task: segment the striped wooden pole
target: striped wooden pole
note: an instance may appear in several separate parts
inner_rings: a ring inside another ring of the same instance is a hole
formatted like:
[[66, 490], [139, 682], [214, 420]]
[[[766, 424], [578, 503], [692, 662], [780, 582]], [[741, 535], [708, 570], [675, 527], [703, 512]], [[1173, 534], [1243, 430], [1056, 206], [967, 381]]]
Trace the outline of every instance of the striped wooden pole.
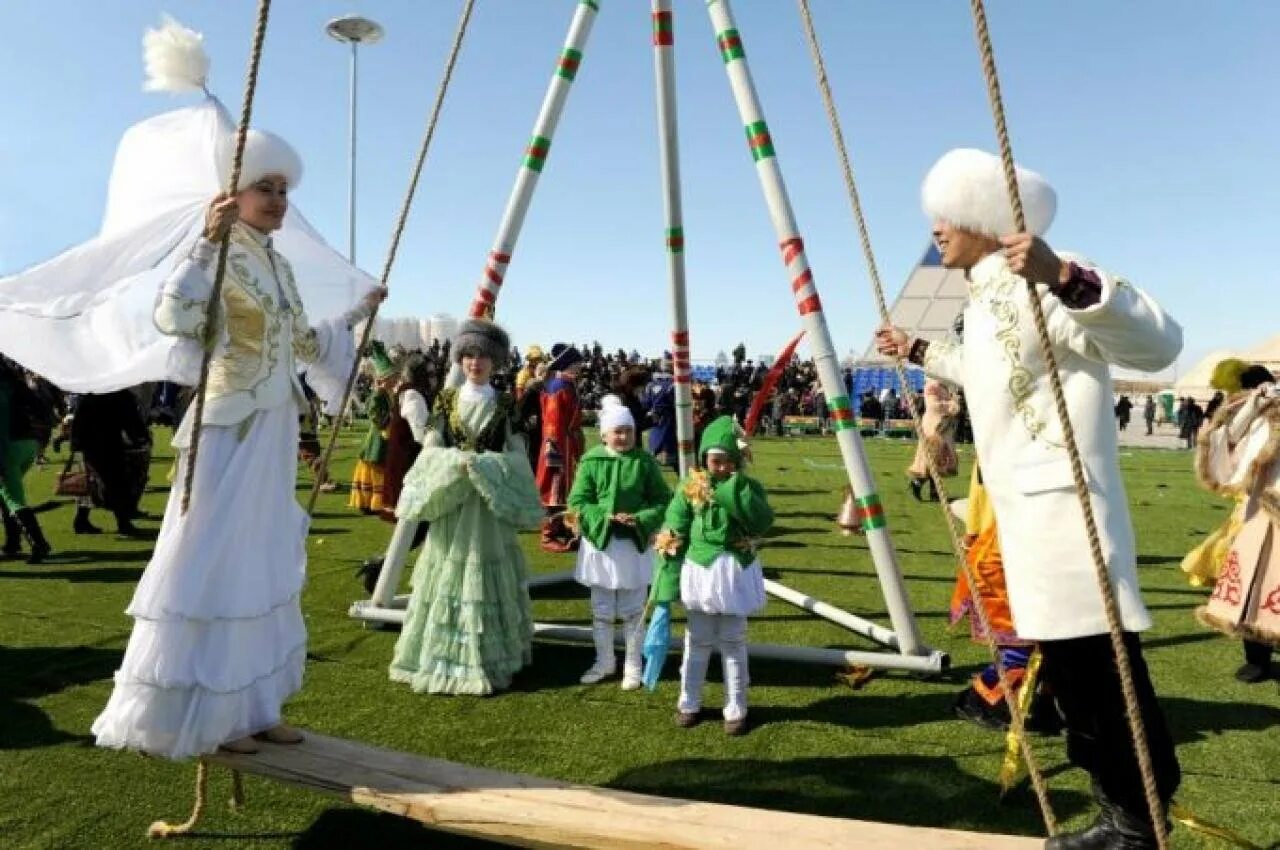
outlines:
[[678, 127], [675, 79], [673, 15], [670, 0], [652, 0], [652, 17], [660, 156], [666, 226], [665, 237], [671, 300], [672, 327], [671, 331], [679, 470], [682, 478], [696, 466], [692, 410], [691, 367], [686, 297], [686, 284], [678, 139]]
[[743, 44], [731, 12], [729, 0], [708, 0], [707, 6], [748, 143], [779, 243], [801, 320], [813, 350], [813, 357], [830, 412], [831, 419], [891, 620], [902, 654], [915, 655], [924, 651], [887, 527], [886, 519], [862, 445], [852, 407], [840, 370], [816, 285], [790, 203], [772, 139], [752, 79]]
[[[468, 312], [471, 318], [493, 317], [501, 288], [540, 175], [550, 152], [552, 141], [573, 81], [581, 64], [584, 49], [599, 8], [599, 0], [580, 0], [576, 7], [563, 48], [559, 56], [530, 139], [528, 143], [494, 243], [488, 254], [481, 278]], [[463, 379], [461, 370], [455, 366], [449, 374], [449, 386], [459, 386]]]

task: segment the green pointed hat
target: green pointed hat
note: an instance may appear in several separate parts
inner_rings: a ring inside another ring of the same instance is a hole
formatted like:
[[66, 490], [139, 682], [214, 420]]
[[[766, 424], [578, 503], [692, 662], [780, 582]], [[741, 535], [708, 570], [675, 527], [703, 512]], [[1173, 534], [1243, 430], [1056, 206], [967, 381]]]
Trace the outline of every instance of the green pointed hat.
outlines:
[[1212, 388], [1229, 393], [1238, 392], [1241, 388], [1241, 377], [1248, 364], [1237, 358], [1228, 358], [1215, 365], [1210, 382]]
[[383, 343], [378, 340], [371, 340], [368, 346], [367, 355], [372, 361], [376, 376], [380, 379], [390, 377], [395, 373], [396, 369], [391, 360]]
[[731, 416], [725, 415], [717, 418], [710, 423], [704, 431], [699, 448], [699, 457], [705, 460], [706, 453], [712, 450], [724, 451], [735, 463], [740, 465], [742, 461], [741, 451], [738, 440], [736, 423]]

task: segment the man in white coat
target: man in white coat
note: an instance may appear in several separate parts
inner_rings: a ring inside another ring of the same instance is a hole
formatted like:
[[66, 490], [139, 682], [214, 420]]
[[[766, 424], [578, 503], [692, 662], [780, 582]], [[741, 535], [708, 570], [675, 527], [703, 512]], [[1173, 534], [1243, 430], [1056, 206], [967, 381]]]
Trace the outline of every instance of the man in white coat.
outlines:
[[1147, 294], [1079, 257], [1056, 253], [1041, 239], [1056, 211], [1056, 193], [1038, 174], [1019, 168], [1017, 174], [1029, 233], [1015, 233], [1002, 164], [994, 155], [962, 148], [943, 155], [924, 180], [922, 201], [945, 267], [965, 269], [968, 282], [964, 342], [911, 340], [897, 327], [877, 331], [877, 346], [883, 354], [908, 357], [932, 376], [963, 388], [968, 403], [978, 457], [997, 517], [1011, 606], [1018, 635], [1041, 644], [1045, 679], [1057, 697], [1066, 721], [1070, 761], [1090, 772], [1102, 812], [1088, 829], [1051, 838], [1046, 846], [1054, 850], [1131, 849], [1157, 846], [1125, 714], [1101, 597], [1059, 421], [1032, 316], [1027, 280], [1036, 282], [1085, 472], [1102, 546], [1123, 621], [1125, 637], [1161, 801], [1166, 805], [1180, 782], [1180, 767], [1143, 658], [1137, 633], [1152, 626], [1138, 587], [1134, 535], [1118, 463], [1110, 364], [1154, 372], [1172, 363], [1182, 347], [1181, 329]]

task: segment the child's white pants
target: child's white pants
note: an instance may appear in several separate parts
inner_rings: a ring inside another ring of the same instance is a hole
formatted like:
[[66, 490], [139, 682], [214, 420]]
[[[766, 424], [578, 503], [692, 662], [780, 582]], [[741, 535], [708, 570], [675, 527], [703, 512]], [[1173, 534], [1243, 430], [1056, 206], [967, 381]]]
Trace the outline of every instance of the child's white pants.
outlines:
[[681, 691], [678, 704], [679, 711], [697, 713], [701, 708], [703, 687], [712, 651], [717, 650], [721, 654], [725, 694], [724, 719], [728, 721], [740, 720], [747, 714], [747, 688], [749, 683], [748, 660], [746, 638], [747, 616], [707, 614], [695, 611], [687, 611], [684, 655], [681, 667]]

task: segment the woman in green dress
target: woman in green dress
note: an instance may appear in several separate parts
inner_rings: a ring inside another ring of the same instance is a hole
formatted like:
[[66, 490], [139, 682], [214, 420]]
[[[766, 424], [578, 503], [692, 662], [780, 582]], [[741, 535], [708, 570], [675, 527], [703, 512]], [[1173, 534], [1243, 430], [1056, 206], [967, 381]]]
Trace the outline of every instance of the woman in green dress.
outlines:
[[496, 392], [488, 380], [504, 364], [510, 350], [509, 337], [497, 324], [477, 318], [463, 323], [453, 344], [453, 355], [466, 377], [461, 388], [440, 391], [420, 455], [406, 476], [396, 514], [432, 524], [412, 578], [412, 594], [390, 668], [390, 679], [407, 683], [418, 693], [487, 695], [509, 687], [512, 675], [530, 662], [533, 625], [525, 559], [517, 541], [517, 530], [537, 528], [544, 515], [522, 437], [513, 428], [514, 401], [509, 394]]

